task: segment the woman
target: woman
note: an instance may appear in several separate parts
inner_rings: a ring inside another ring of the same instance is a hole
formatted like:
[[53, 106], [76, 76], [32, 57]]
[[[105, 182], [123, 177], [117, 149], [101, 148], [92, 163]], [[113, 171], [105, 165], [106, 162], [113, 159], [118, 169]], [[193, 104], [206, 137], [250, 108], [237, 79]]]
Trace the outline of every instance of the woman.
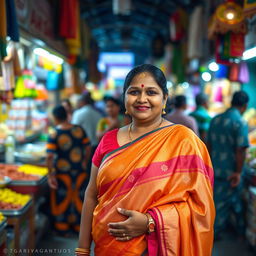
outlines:
[[66, 110], [63, 106], [56, 106], [53, 110], [54, 121], [56, 125], [56, 129], [49, 137], [47, 147], [47, 164], [49, 173], [48, 176], [48, 183], [51, 189], [51, 195], [50, 199], [51, 207], [51, 212], [53, 217], [54, 227], [60, 234], [65, 234], [72, 229], [77, 232], [79, 232], [80, 225], [79, 227], [83, 198], [83, 193], [86, 187], [88, 178], [86, 172], [85, 172], [90, 152], [89, 140], [83, 130], [80, 126], [70, 124], [67, 119], [68, 117]]
[[107, 117], [102, 118], [98, 123], [97, 128], [97, 137], [99, 140], [100, 141], [103, 136], [106, 132], [110, 131], [116, 128], [121, 128], [119, 127], [123, 126], [128, 123], [124, 116], [123, 117], [120, 113], [120, 101], [112, 97], [106, 97], [105, 100], [106, 109]]
[[205, 146], [191, 130], [181, 125], [175, 125], [163, 119], [162, 114], [168, 95], [165, 77], [161, 70], [149, 64], [145, 64], [135, 68], [128, 73], [124, 86], [124, 99], [126, 110], [132, 118], [132, 124], [106, 133], [102, 139], [94, 155], [91, 175], [84, 201], [81, 220], [79, 246], [76, 250], [76, 255], [90, 255], [91, 238], [95, 244], [95, 255], [118, 255], [122, 256], [131, 255], [151, 255], [210, 256], [213, 242], [213, 225], [215, 213], [212, 195], [213, 173], [209, 156]]
[[71, 122], [72, 119], [73, 109], [72, 105], [69, 99], [63, 99], [61, 103], [61, 104], [65, 109], [67, 113], [68, 117], [68, 121]]

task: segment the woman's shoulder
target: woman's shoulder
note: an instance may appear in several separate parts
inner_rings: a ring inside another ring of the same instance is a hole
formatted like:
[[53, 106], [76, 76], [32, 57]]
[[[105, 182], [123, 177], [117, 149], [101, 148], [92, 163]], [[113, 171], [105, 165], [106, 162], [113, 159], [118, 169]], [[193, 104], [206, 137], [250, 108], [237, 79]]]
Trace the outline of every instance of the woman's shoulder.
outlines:
[[187, 127], [181, 124], [178, 124], [170, 123], [167, 127], [170, 131], [171, 132], [175, 134], [175, 136], [179, 137], [181, 139], [185, 139], [194, 138], [194, 137], [198, 138], [198, 137], [195, 133], [194, 131]]
[[107, 140], [112, 140], [114, 137], [116, 139], [117, 134], [119, 129], [117, 128], [115, 129], [114, 129], [110, 131], [106, 132], [102, 138], [102, 140], [106, 141]]

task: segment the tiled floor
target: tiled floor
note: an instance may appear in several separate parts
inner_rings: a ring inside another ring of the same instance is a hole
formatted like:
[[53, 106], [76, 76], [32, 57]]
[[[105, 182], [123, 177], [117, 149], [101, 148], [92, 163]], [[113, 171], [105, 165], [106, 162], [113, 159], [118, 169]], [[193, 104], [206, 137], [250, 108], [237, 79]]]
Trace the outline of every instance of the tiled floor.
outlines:
[[[65, 238], [49, 235], [45, 235], [41, 240], [37, 246], [38, 252], [34, 254], [39, 256], [43, 255], [60, 256], [65, 256], [74, 255], [73, 251], [75, 247], [77, 247], [78, 238], [76, 237], [69, 238]], [[250, 251], [248, 245], [246, 241], [239, 241], [234, 237], [230, 234], [226, 234], [223, 240], [215, 242], [212, 256], [255, 256], [256, 254], [255, 252]]]

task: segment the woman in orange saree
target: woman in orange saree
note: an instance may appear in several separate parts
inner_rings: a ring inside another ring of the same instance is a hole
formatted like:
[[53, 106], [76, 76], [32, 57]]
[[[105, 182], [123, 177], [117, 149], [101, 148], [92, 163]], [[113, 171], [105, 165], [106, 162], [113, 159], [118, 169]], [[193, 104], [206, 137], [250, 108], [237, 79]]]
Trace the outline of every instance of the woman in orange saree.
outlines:
[[[89, 203], [90, 191], [86, 194], [88, 199], [85, 203], [82, 215], [81, 230], [79, 242], [79, 246], [76, 250], [77, 255], [90, 255], [89, 251], [91, 235], [95, 245], [95, 255], [100, 256], [106, 255], [133, 256], [137, 255], [164, 256], [211, 256], [213, 240], [213, 225], [215, 212], [212, 195], [213, 177], [213, 172], [210, 159], [205, 145], [192, 131], [181, 125], [175, 125], [161, 118], [154, 122], [154, 126], [145, 126], [144, 132], [138, 136], [139, 132], [135, 133], [134, 125], [148, 118], [149, 107], [151, 116], [159, 111], [156, 106], [157, 98], [151, 98], [152, 91], [148, 94], [147, 90], [157, 90], [157, 85], [162, 90], [153, 74], [151, 65], [143, 65], [138, 67], [134, 77], [130, 81], [127, 94], [131, 94], [126, 97], [126, 108], [133, 118], [133, 123], [129, 127], [119, 129], [116, 134], [119, 147], [107, 153], [102, 160], [96, 175], [92, 176], [90, 182], [95, 182], [97, 194], [97, 202]], [[135, 95], [143, 94], [145, 89], [147, 96], [143, 99]], [[139, 75], [138, 69], [144, 71], [144, 76]], [[131, 90], [137, 90], [136, 94]], [[135, 101], [130, 99], [136, 97]]]

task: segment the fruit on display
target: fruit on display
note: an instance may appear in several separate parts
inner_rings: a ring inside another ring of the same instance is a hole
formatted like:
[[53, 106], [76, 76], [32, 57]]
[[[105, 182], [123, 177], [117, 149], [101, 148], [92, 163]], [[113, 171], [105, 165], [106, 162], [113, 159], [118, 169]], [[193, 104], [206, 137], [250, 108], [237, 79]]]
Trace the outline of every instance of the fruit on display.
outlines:
[[26, 205], [31, 198], [30, 195], [26, 195], [18, 193], [6, 188], [2, 188], [4, 189], [0, 189], [0, 210], [4, 210], [19, 209]]
[[28, 174], [24, 173], [25, 172], [18, 171], [19, 167], [18, 165], [12, 165], [4, 164], [0, 164], [0, 175], [4, 176], [8, 176], [10, 179], [15, 180], [32, 181], [38, 180], [42, 177], [41, 176]]
[[19, 166], [18, 171], [27, 174], [35, 175], [44, 176], [48, 174], [48, 169], [46, 167], [42, 167], [33, 165], [24, 164], [24, 165]]
[[0, 212], [0, 223], [1, 225], [1, 221], [2, 223], [5, 219], [4, 215]]

